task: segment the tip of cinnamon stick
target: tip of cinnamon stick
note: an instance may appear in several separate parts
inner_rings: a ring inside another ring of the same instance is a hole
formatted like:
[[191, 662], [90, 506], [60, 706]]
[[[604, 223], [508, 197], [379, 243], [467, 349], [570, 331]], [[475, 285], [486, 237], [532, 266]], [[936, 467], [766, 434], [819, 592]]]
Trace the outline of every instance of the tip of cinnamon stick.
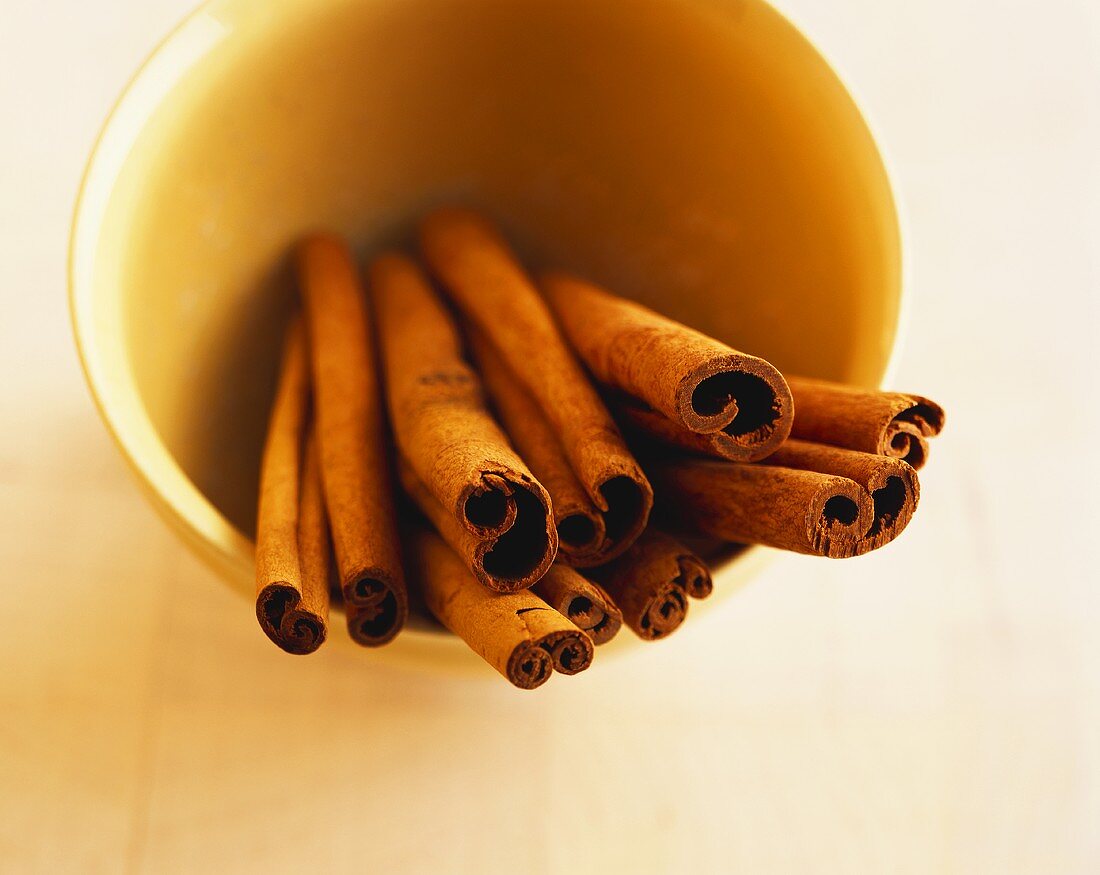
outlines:
[[535, 689], [547, 681], [553, 673], [554, 666], [551, 655], [544, 649], [534, 642], [524, 642], [513, 651], [509, 659], [506, 670], [506, 676], [513, 685], [521, 689]]
[[316, 651], [327, 638], [327, 625], [323, 617], [298, 609], [302, 597], [293, 586], [276, 583], [263, 588], [256, 602], [257, 617], [264, 632], [275, 644], [288, 653], [296, 655], [305, 655]]
[[343, 593], [349, 634], [359, 644], [372, 647], [384, 645], [393, 639], [405, 624], [408, 611], [407, 597], [403, 590], [396, 588], [376, 573], [361, 575], [343, 588]]

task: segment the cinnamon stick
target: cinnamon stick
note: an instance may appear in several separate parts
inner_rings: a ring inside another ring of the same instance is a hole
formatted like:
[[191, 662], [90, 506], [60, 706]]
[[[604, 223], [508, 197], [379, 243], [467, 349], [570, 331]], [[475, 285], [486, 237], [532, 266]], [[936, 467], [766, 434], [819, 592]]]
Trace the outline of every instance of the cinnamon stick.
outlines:
[[307, 439], [308, 429], [309, 377], [305, 336], [300, 317], [295, 317], [287, 331], [279, 380], [262, 457], [256, 543], [256, 612], [261, 628], [274, 643], [290, 654], [309, 654], [326, 640], [329, 611], [329, 547], [315, 443]]
[[771, 462], [748, 464], [696, 459], [654, 461], [649, 470], [657, 489], [664, 518], [692, 530], [726, 541], [762, 544], [796, 552], [846, 559], [879, 547], [896, 535], [912, 516], [919, 490], [912, 468], [899, 461], [860, 453], [861, 458], [847, 458], [796, 442], [776, 460], [796, 467], [785, 467]]
[[913, 517], [920, 497], [919, 479], [914, 468], [900, 459], [853, 451], [791, 438], [767, 460], [767, 464], [845, 477], [859, 484], [871, 496], [873, 512], [871, 523], [856, 545], [855, 555], [860, 555], [880, 547], [897, 537]]
[[[377, 318], [390, 414], [406, 489], [482, 584], [500, 592], [527, 588], [549, 568], [557, 552], [558, 538], [551, 513], [551, 498], [521, 459], [486, 408], [478, 375], [462, 360], [461, 342], [456, 326], [417, 265], [405, 256], [390, 253], [377, 258], [370, 267], [371, 290]], [[459, 525], [440, 519], [440, 512], [453, 518]]]
[[426, 605], [433, 615], [514, 685], [522, 689], [533, 689], [545, 682], [554, 669], [571, 674], [586, 669], [592, 662], [593, 646], [591, 639], [571, 622], [529, 591], [495, 593], [482, 586], [470, 573], [458, 556], [434, 533], [423, 530], [414, 535], [411, 563], [416, 571]]
[[793, 411], [790, 392], [781, 374], [764, 359], [740, 352], [704, 334], [588, 282], [564, 274], [554, 273], [543, 276], [541, 285], [569, 341], [598, 381], [640, 399], [684, 430], [706, 434], [722, 432], [728, 452], [743, 462], [764, 458], [790, 433]]
[[622, 625], [622, 614], [604, 589], [586, 578], [569, 566], [556, 562], [549, 570], [532, 588], [532, 592], [587, 633], [595, 645], [602, 645], [615, 637]]
[[624, 551], [644, 529], [652, 504], [652, 490], [614, 422], [561, 335], [546, 304], [496, 229], [478, 215], [461, 209], [444, 209], [431, 214], [421, 225], [421, 247], [430, 267], [440, 278], [448, 295], [469, 322], [482, 332], [515, 377], [523, 384], [550, 424], [573, 471], [594, 505], [603, 512], [607, 538], [613, 543], [606, 558]]
[[885, 392], [803, 377], [789, 377], [788, 381], [795, 401], [796, 413], [791, 434], [797, 438], [900, 459], [918, 470], [927, 459], [928, 439], [940, 434], [946, 417], [942, 407], [926, 397], [902, 393]]
[[467, 332], [471, 352], [487, 393], [516, 448], [550, 496], [559, 543], [559, 558], [576, 568], [601, 564], [617, 545], [608, 538], [604, 515], [593, 503], [571, 467], [551, 426], [520, 382], [513, 375], [480, 331], [472, 329]]
[[625, 624], [643, 640], [652, 641], [667, 637], [681, 625], [687, 614], [688, 602], [684, 574], [693, 575], [693, 569], [681, 566], [676, 554], [652, 529], [648, 529], [628, 551], [605, 567], [594, 572], [621, 611]]
[[306, 238], [297, 249], [297, 267], [309, 332], [317, 436], [322, 481], [349, 631], [355, 641], [373, 647], [389, 642], [404, 626], [408, 611], [407, 591], [400, 559], [389, 459], [377, 365], [364, 294], [353, 259], [345, 243], [336, 236], [320, 234]]

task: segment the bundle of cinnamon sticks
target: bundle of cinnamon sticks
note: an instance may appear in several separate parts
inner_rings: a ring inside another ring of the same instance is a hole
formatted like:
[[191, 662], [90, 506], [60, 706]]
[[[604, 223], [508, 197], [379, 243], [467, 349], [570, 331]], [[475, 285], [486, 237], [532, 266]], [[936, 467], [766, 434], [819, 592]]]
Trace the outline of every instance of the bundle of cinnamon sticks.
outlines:
[[257, 531], [256, 616], [268, 637], [289, 653], [310, 653], [325, 642], [332, 599], [342, 601], [351, 638], [368, 647], [386, 644], [405, 626], [411, 602], [424, 608], [517, 687], [534, 689], [555, 673], [576, 674], [624, 625], [645, 641], [667, 637], [684, 622], [691, 600], [708, 598], [714, 585], [706, 562], [680, 539], [757, 544], [842, 559], [877, 549], [901, 534], [916, 509], [929, 440], [943, 429], [944, 411], [929, 399], [783, 375], [764, 359], [738, 350], [584, 280], [555, 272], [533, 280], [495, 227], [473, 211], [452, 208], [431, 213], [420, 225], [420, 261], [396, 252], [379, 254], [362, 274], [346, 242], [333, 235], [311, 235], [298, 245], [295, 258], [303, 308], [288, 328], [262, 462]]

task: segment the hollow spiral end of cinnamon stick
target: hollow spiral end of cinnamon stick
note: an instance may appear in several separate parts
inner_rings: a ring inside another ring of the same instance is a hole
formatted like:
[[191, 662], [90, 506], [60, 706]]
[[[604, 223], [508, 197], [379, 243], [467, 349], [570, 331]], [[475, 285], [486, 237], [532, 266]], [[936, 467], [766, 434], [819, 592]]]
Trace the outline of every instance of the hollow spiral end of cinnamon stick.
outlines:
[[503, 534], [479, 544], [475, 551], [472, 570], [479, 581], [488, 588], [500, 592], [516, 592], [528, 588], [543, 576], [555, 559], [558, 549], [558, 535], [552, 523], [549, 498], [543, 489], [512, 482], [512, 494], [510, 498], [515, 508], [510, 526]]
[[874, 514], [871, 496], [855, 482], [843, 477], [830, 477], [814, 496], [806, 515], [807, 539], [812, 552], [831, 558], [849, 558], [859, 554], [861, 537], [873, 524]]
[[870, 526], [857, 545], [856, 555], [863, 555], [892, 541], [904, 530], [914, 515], [920, 496], [919, 481], [914, 468], [900, 461], [880, 474], [868, 485], [873, 508], [873, 518]]
[[677, 559], [679, 570], [677, 581], [690, 597], [700, 600], [708, 598], [713, 592], [713, 581], [709, 570], [698, 557], [691, 555], [680, 555]]
[[884, 429], [878, 450], [879, 454], [904, 461], [916, 470], [922, 468], [928, 458], [928, 439], [936, 436], [942, 431], [946, 416], [942, 407], [929, 399], [918, 396], [908, 396], [913, 404], [897, 413]]
[[794, 409], [790, 389], [779, 371], [762, 359], [740, 354], [731, 354], [707, 362], [694, 370], [681, 381], [677, 396], [678, 409], [684, 424], [689, 430], [703, 434], [721, 434], [722, 455], [735, 461], [753, 461], [764, 458], [789, 436], [794, 421]]
[[883, 435], [879, 450], [880, 455], [904, 461], [915, 469], [919, 469], [925, 464], [928, 453], [928, 444], [917, 428], [909, 424], [895, 421], [888, 426]]
[[342, 587], [349, 634], [360, 645], [371, 647], [384, 645], [393, 639], [405, 624], [408, 613], [407, 595], [403, 589], [395, 587], [379, 569], [372, 569], [356, 576]]
[[610, 597], [605, 594], [606, 602], [602, 605], [583, 595], [572, 596], [563, 607], [562, 613], [589, 636], [595, 645], [599, 646], [613, 639], [622, 626], [622, 616], [611, 602]]
[[264, 632], [275, 644], [288, 653], [296, 655], [305, 655], [316, 651], [327, 638], [327, 624], [323, 618], [312, 612], [298, 609], [301, 599], [299, 592], [291, 585], [284, 583], [275, 583], [263, 588], [257, 601], [257, 617]]
[[686, 617], [688, 606], [686, 594], [683, 588], [674, 581], [666, 581], [656, 587], [651, 597], [645, 601], [638, 617], [632, 622], [627, 618], [631, 628], [641, 639], [648, 641], [658, 640], [669, 636], [681, 625]]
[[540, 639], [539, 644], [550, 656], [554, 670], [562, 674], [573, 675], [585, 670], [592, 664], [594, 653], [594, 643], [588, 635], [579, 630], [564, 630], [551, 633]]
[[536, 643], [525, 641], [514, 649], [509, 658], [506, 668], [506, 676], [513, 685], [521, 689], [535, 689], [547, 681], [553, 673], [553, 663], [550, 654]]

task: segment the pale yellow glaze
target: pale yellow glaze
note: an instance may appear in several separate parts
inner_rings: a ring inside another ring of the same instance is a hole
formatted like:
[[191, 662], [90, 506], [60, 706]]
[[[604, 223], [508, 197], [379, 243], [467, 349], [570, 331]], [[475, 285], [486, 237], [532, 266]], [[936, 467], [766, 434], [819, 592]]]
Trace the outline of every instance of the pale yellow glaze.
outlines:
[[[902, 290], [898, 220], [883, 163], [856, 106], [829, 66], [791, 25], [760, 0], [284, 0], [217, 0], [202, 7], [165, 42], [134, 80], [107, 123], [89, 166], [76, 216], [71, 255], [72, 315], [87, 375], [104, 417], [160, 510], [239, 591], [252, 595], [251, 541], [259, 451], [274, 378], [280, 331], [293, 293], [286, 266], [287, 246], [305, 230], [323, 226], [346, 233], [366, 255], [382, 243], [407, 242], [412, 220], [429, 205], [455, 199], [482, 207], [501, 221], [534, 267], [568, 267], [792, 371], [871, 384], [881, 379], [894, 343]], [[406, 657], [434, 659], [453, 645], [446, 637], [413, 631], [399, 639]], [[762, 559], [758, 550], [726, 566], [715, 590], [728, 595]]]

